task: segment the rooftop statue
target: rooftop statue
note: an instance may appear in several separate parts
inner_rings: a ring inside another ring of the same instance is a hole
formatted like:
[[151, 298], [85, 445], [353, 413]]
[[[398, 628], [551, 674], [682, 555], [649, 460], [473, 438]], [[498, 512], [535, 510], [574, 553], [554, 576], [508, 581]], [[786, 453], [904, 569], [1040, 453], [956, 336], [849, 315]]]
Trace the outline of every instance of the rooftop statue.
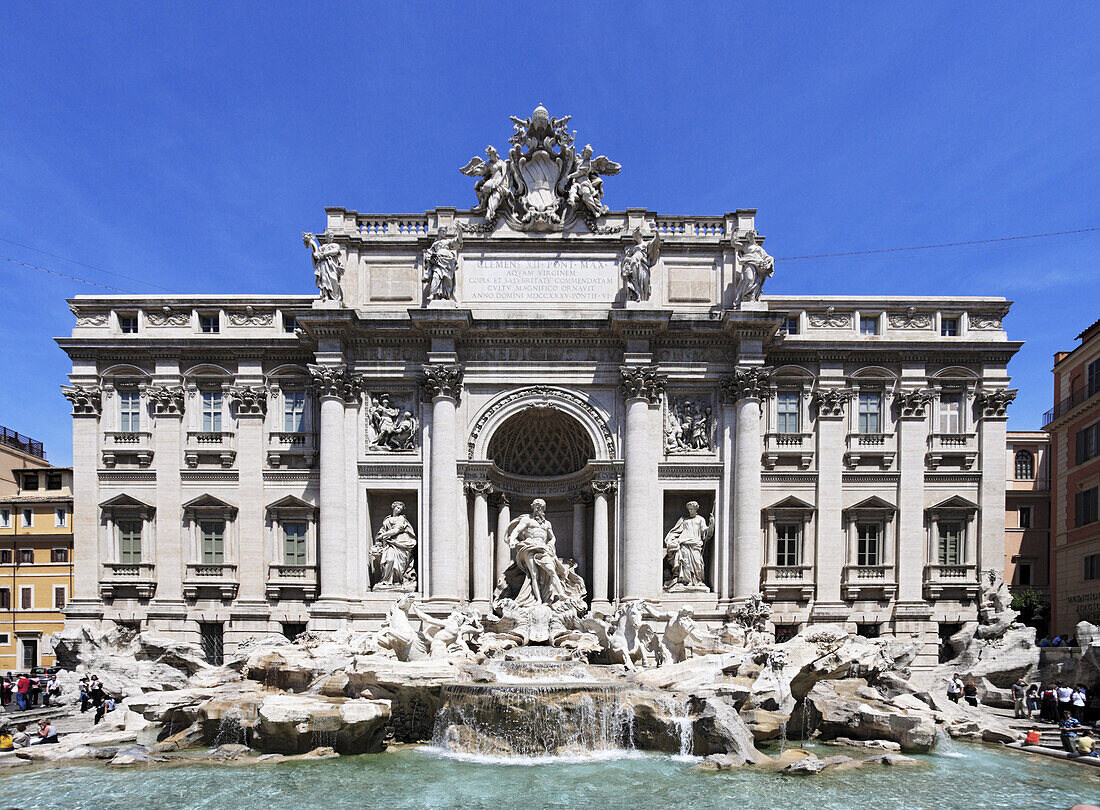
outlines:
[[320, 244], [313, 233], [303, 232], [303, 245], [311, 249], [313, 265], [315, 272], [315, 283], [319, 290], [319, 296], [321, 300], [333, 300], [341, 303], [343, 299], [343, 293], [341, 285], [341, 277], [345, 269], [340, 260], [341, 248], [332, 241], [332, 236], [329, 232], [325, 234], [325, 242]]
[[487, 161], [483, 161], [480, 157], [474, 156], [467, 165], [460, 170], [463, 175], [478, 177], [474, 190], [478, 200], [478, 205], [473, 211], [483, 211], [487, 221], [496, 221], [500, 205], [512, 196], [508, 164], [500, 158], [495, 148], [491, 145], [486, 147]]
[[583, 207], [594, 217], [600, 217], [609, 211], [608, 207], [602, 203], [603, 187], [601, 175], [617, 175], [622, 167], [603, 156], [592, 158], [593, 152], [591, 145], [586, 145], [574, 169], [567, 177], [567, 201], [578, 210]]
[[744, 301], [759, 301], [764, 281], [772, 276], [774, 271], [774, 259], [757, 243], [758, 235], [755, 231], [739, 231], [733, 235], [732, 242], [737, 252], [738, 266], [734, 292], [734, 307], [739, 309]]
[[639, 227], [634, 233], [635, 243], [626, 248], [620, 269], [620, 274], [624, 280], [626, 287], [627, 299], [631, 301], [648, 301], [651, 293], [651, 273], [659, 258], [661, 242], [659, 234], [655, 233], [648, 239]]
[[460, 229], [452, 233], [448, 230], [440, 232], [436, 239], [424, 254], [424, 274], [423, 279], [428, 285], [427, 296], [429, 300], [454, 300], [455, 281], [460, 262], [459, 252], [462, 245], [462, 234]]

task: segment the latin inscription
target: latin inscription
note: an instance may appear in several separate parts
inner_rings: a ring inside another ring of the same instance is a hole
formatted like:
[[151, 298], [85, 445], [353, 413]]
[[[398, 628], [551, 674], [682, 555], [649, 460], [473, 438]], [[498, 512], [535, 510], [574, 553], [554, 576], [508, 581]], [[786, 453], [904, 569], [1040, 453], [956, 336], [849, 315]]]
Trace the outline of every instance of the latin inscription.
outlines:
[[462, 297], [467, 302], [506, 303], [518, 302], [565, 303], [609, 303], [614, 300], [620, 285], [617, 261], [610, 259], [521, 259], [467, 257], [463, 258]]

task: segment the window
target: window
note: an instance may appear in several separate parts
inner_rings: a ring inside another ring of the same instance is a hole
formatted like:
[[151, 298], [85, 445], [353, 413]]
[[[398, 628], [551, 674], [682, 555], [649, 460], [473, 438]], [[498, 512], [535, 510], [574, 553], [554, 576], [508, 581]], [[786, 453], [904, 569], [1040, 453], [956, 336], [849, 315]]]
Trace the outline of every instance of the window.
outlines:
[[777, 429], [779, 433], [791, 434], [800, 432], [799, 415], [800, 395], [795, 392], [780, 392], [777, 396]]
[[801, 528], [799, 524], [776, 524], [776, 566], [794, 566], [799, 565], [799, 541]]
[[283, 330], [287, 333], [293, 333], [297, 328], [297, 321], [294, 315], [287, 314], [283, 313]]
[[25, 490], [38, 490], [39, 488], [38, 474], [35, 471], [30, 473], [24, 473], [22, 477], [22, 488]]
[[880, 564], [880, 524], [857, 524], [857, 566], [875, 566]]
[[306, 562], [307, 524], [303, 522], [288, 522], [282, 524], [282, 529], [284, 541], [284, 565], [304, 566]]
[[217, 565], [224, 563], [224, 541], [225, 521], [200, 521], [202, 564]]
[[3, 508], [0, 508], [0, 528], [11, 528], [11, 509], [7, 507]]
[[779, 330], [780, 334], [793, 335], [799, 334], [799, 317], [796, 315], [785, 318]]
[[959, 332], [959, 319], [955, 317], [941, 318], [941, 336], [957, 336]]
[[63, 610], [67, 602], [67, 590], [65, 585], [55, 585], [53, 588], [53, 606], [58, 611]]
[[34, 601], [34, 586], [20, 586], [20, 608], [23, 610], [29, 610], [33, 609]]
[[939, 565], [960, 565], [962, 556], [962, 547], [963, 527], [961, 522], [939, 522], [938, 527], [938, 557]]
[[1075, 494], [1075, 526], [1079, 527], [1096, 522], [1100, 516], [1098, 516], [1098, 487], [1094, 487]]
[[304, 391], [285, 391], [284, 396], [284, 432], [301, 432], [305, 429], [304, 421], [306, 396]]
[[1100, 579], [1100, 554], [1086, 555], [1083, 559], [1084, 566], [1083, 577], [1084, 580], [1093, 580]]
[[67, 524], [67, 516], [68, 512], [66, 507], [55, 507], [55, 527], [65, 527]]
[[860, 393], [858, 408], [858, 433], [881, 433], [881, 404], [882, 396], [878, 393]]
[[62, 489], [62, 474], [58, 472], [49, 472], [46, 477], [46, 490], [58, 490]]
[[774, 636], [777, 643], [782, 643], [790, 640], [798, 634], [799, 624], [776, 624]]
[[119, 563], [131, 565], [142, 563], [142, 522], [138, 520], [124, 520], [117, 523], [119, 558]]
[[119, 431], [124, 432], [136, 432], [140, 430], [140, 394], [136, 391], [121, 391], [119, 395], [120, 418]]
[[199, 319], [201, 332], [212, 334], [220, 332], [220, 319], [218, 313], [212, 314], [200, 314]]
[[1033, 584], [1033, 567], [1031, 562], [1018, 562], [1016, 569], [1016, 580], [1015, 584], [1024, 586]]
[[203, 391], [201, 395], [202, 401], [202, 431], [207, 432], [220, 432], [222, 428], [222, 393], [218, 391]]
[[34, 550], [31, 548], [19, 548], [17, 558], [20, 565], [27, 565], [34, 564]]
[[880, 635], [880, 625], [876, 623], [857, 623], [856, 628], [858, 636], [869, 638], [878, 638]]
[[1088, 363], [1087, 370], [1087, 395], [1091, 396], [1100, 391], [1100, 359]]
[[1076, 464], [1081, 464], [1100, 454], [1100, 421], [1077, 432], [1075, 437], [1076, 451]]
[[51, 551], [51, 563], [68, 563], [68, 548], [53, 548]]
[[859, 322], [860, 334], [863, 335], [878, 335], [878, 317], [874, 316], [860, 316]]
[[0, 609], [5, 610], [11, 610], [11, 593], [10, 589], [5, 587], [6, 588], [0, 588]]
[[136, 334], [138, 331], [138, 319], [136, 315], [119, 315], [118, 320], [120, 331], [124, 334]]
[[33, 509], [29, 508], [23, 508], [21, 511], [21, 527], [25, 528], [29, 528], [33, 527]]
[[941, 394], [939, 402], [939, 432], [946, 434], [956, 434], [962, 432], [961, 418], [962, 408], [961, 394]]
[[1024, 529], [1032, 528], [1033, 507], [1029, 506], [1018, 507], [1018, 527]]
[[12, 549], [0, 549], [0, 564], [4, 565], [8, 565], [12, 564], [13, 558], [13, 553]]
[[1034, 456], [1029, 450], [1018, 450], [1015, 455], [1015, 478], [1018, 480], [1030, 480], [1034, 478]]
[[206, 662], [212, 665], [219, 666], [223, 663], [223, 623], [200, 623], [200, 639]]
[[0, 646], [8, 646], [10, 643], [10, 635], [7, 633], [0, 633]]

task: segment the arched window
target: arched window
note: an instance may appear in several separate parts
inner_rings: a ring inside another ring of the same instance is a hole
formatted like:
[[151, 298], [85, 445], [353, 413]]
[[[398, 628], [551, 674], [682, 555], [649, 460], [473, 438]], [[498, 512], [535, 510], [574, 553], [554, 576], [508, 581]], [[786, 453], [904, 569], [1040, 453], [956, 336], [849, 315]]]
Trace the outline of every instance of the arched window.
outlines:
[[1029, 480], [1034, 478], [1034, 456], [1029, 450], [1019, 450], [1015, 455], [1015, 478], [1019, 480]]

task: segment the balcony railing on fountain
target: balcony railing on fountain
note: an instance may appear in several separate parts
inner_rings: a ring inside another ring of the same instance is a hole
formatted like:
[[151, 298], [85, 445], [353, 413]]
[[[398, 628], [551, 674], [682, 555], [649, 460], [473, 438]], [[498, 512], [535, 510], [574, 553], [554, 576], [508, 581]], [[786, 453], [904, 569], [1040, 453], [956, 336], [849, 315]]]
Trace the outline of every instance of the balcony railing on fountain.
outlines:
[[963, 466], [968, 468], [972, 466], [978, 455], [977, 433], [931, 433], [928, 438], [928, 446], [927, 459], [930, 467], [935, 468], [952, 459], [956, 460]]
[[896, 445], [895, 434], [891, 433], [867, 432], [848, 433], [846, 440], [845, 462], [849, 467], [854, 467], [868, 460], [877, 460], [880, 466], [885, 469], [891, 465], [896, 455]]
[[1074, 391], [1070, 395], [1054, 405], [1054, 407], [1046, 412], [1043, 417], [1043, 428], [1051, 422], [1067, 413], [1078, 406], [1100, 394], [1100, 384], [1092, 384]]
[[924, 577], [925, 596], [930, 599], [938, 599], [948, 593], [952, 596], [973, 599], [978, 597], [980, 585], [978, 575], [978, 569], [976, 564], [930, 564], [925, 566]]
[[105, 562], [100, 584], [101, 597], [106, 600], [110, 600], [120, 595], [125, 591], [134, 591], [139, 598], [145, 599], [152, 598], [156, 590], [155, 565], [150, 562]]
[[313, 432], [298, 431], [269, 433], [267, 455], [269, 465], [276, 467], [293, 457], [302, 458], [305, 467], [311, 467], [316, 454], [316, 438]]
[[797, 432], [772, 432], [765, 434], [764, 465], [771, 468], [782, 460], [786, 459], [795, 461], [801, 469], [808, 469], [812, 462], [814, 451], [814, 434]]
[[102, 453], [102, 461], [104, 466], [110, 468], [115, 467], [120, 458], [134, 458], [140, 467], [148, 467], [153, 458], [152, 433], [145, 431], [109, 431], [104, 434]]
[[230, 431], [188, 431], [185, 452], [185, 461], [189, 467], [197, 467], [202, 457], [216, 458], [221, 465], [227, 468], [232, 466], [236, 455], [235, 445], [235, 434]]
[[805, 601], [814, 598], [813, 565], [770, 565], [764, 567], [763, 586], [762, 590], [765, 598], [774, 599], [785, 593], [796, 592], [798, 600]]
[[844, 568], [843, 580], [845, 597], [851, 599], [868, 598], [872, 595], [887, 599], [893, 598], [897, 593], [894, 564], [878, 564], [876, 565], [849, 565]]
[[201, 591], [215, 591], [224, 600], [232, 599], [236, 597], [239, 585], [237, 578], [237, 565], [233, 563], [217, 563], [202, 562], [187, 564], [183, 589], [185, 599], [195, 600], [199, 596]]
[[302, 565], [270, 564], [266, 589], [268, 599], [276, 600], [290, 595], [299, 596], [308, 601], [316, 599], [318, 588], [318, 580], [317, 567], [313, 565]]

